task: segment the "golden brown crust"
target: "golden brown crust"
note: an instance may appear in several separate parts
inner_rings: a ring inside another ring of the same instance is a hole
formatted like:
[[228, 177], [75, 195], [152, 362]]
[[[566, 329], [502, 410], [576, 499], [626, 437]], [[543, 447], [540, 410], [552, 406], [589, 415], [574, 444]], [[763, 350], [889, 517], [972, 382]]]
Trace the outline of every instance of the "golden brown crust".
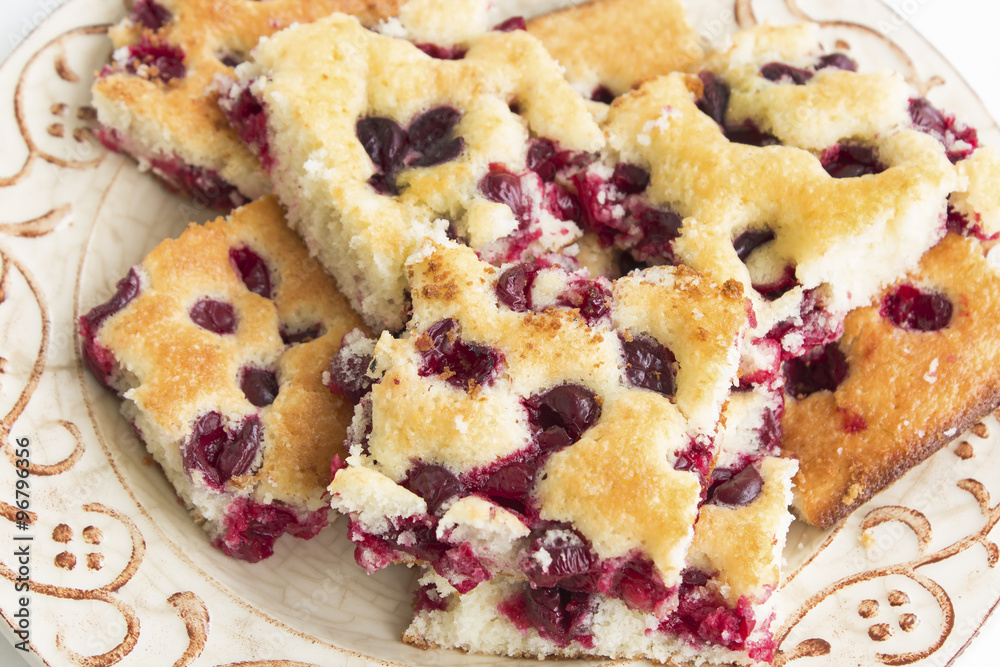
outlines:
[[[835, 392], [819, 391], [799, 401], [789, 398], [783, 420], [784, 433], [782, 447], [788, 455], [799, 458], [800, 470], [795, 479], [795, 510], [801, 518], [814, 525], [828, 528], [942, 446], [949, 438], [944, 434], [961, 432], [995, 408], [1000, 400], [1000, 347], [994, 329], [1000, 315], [1000, 277], [974, 241], [951, 235], [926, 254], [918, 271], [904, 281], [944, 293], [955, 306], [950, 324], [938, 332], [913, 332], [900, 329], [879, 314], [881, 301], [850, 313], [840, 345], [848, 360], [848, 376]], [[855, 430], [860, 418], [867, 428]]]
[[[97, 340], [114, 353], [120, 366], [136, 378], [128, 398], [161, 428], [180, 439], [199, 415], [215, 410], [230, 418], [259, 413], [264, 427], [266, 447], [262, 465], [251, 480], [259, 495], [300, 502], [316, 497], [329, 481], [329, 463], [335, 453], [343, 453], [342, 444], [354, 407], [324, 387], [321, 378], [345, 334], [363, 324], [285, 222], [282, 208], [269, 196], [206, 225], [191, 225], [178, 239], [163, 241], [141, 263], [142, 289], [138, 296], [101, 328]], [[245, 247], [259, 255], [271, 270], [273, 300], [248, 291], [230, 262], [230, 249]], [[187, 314], [204, 297], [233, 304], [238, 320], [236, 333], [222, 336], [197, 326]], [[247, 367], [274, 369], [281, 388], [273, 404], [258, 410], [240, 390], [239, 375]], [[317, 339], [286, 347], [279, 330], [300, 331], [319, 324], [324, 333]]]
[[616, 95], [620, 95], [647, 79], [674, 71], [693, 71], [703, 54], [682, 3], [677, 0], [594, 0], [585, 4], [567, 8], [528, 21], [528, 31], [540, 40], [557, 61], [566, 68], [567, 79], [579, 87], [589, 88], [588, 93], [598, 86], [604, 86]]
[[[180, 155], [190, 165], [213, 168], [229, 181], [251, 178], [248, 174], [261, 171], [257, 160], [241, 141], [219, 108], [211, 85], [217, 76], [232, 74], [233, 69], [220, 60], [227, 55], [245, 59], [260, 39], [296, 23], [310, 22], [337, 11], [355, 15], [366, 25], [371, 25], [398, 12], [401, 0], [284, 0], [220, 2], [216, 0], [158, 0], [172, 15], [172, 19], [156, 32], [156, 38], [179, 47], [184, 53], [185, 76], [166, 83], [123, 72], [98, 78], [93, 87], [94, 95], [103, 102], [99, 106], [102, 124], [133, 136], [142, 143], [144, 138], [160, 143], [153, 152]], [[109, 32], [116, 49], [137, 43], [151, 31], [127, 18]]]

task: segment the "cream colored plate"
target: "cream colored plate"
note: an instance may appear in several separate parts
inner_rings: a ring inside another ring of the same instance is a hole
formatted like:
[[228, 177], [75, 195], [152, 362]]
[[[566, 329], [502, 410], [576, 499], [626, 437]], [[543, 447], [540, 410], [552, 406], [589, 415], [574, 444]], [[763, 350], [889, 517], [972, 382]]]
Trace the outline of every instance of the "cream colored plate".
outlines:
[[[282, 539], [273, 558], [255, 566], [227, 559], [210, 548], [118, 412], [118, 403], [82, 371], [73, 320], [112, 292], [116, 281], [164, 237], [177, 235], [187, 221], [212, 217], [166, 192], [127, 159], [103, 151], [89, 135], [88, 85], [110, 51], [103, 27], [122, 15], [120, 0], [68, 0], [0, 68], [0, 432], [4, 456], [0, 461], [0, 578], [0, 612], [7, 637], [18, 624], [19, 597], [30, 597], [30, 644], [40, 665], [226, 665], [509, 664], [513, 661], [413, 650], [397, 640], [409, 616], [409, 573], [397, 568], [367, 578], [356, 565], [340, 522], [310, 542]], [[991, 418], [918, 468], [830, 534], [794, 525], [787, 552], [789, 580], [782, 591], [776, 630], [782, 640], [778, 662], [806, 665], [887, 664], [944, 665], [961, 651], [1000, 599], [999, 548], [989, 539], [1000, 513], [989, 492], [1000, 490], [1000, 426]], [[808, 3], [693, 1], [695, 27], [709, 41], [764, 17], [782, 21], [808, 16], [831, 23], [824, 34], [829, 47], [843, 40], [866, 65], [899, 68], [938, 104], [956, 111], [996, 146], [1000, 133], [972, 92], [922, 38], [875, 2]], [[20, 437], [31, 441], [30, 524], [23, 532], [14, 523], [16, 472], [12, 450]], [[15, 547], [29, 543], [31, 593], [17, 593]]]

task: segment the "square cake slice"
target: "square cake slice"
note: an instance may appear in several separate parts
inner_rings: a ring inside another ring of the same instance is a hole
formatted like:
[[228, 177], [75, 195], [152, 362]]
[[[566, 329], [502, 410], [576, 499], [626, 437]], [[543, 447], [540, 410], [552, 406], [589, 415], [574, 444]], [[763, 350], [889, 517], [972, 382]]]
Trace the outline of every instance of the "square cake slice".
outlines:
[[99, 74], [92, 91], [100, 125], [97, 136], [108, 148], [129, 154], [163, 181], [171, 191], [194, 198], [198, 205], [226, 210], [270, 192], [270, 184], [255, 157], [240, 140], [219, 109], [212, 88], [215, 77], [229, 73], [261, 39], [297, 22], [308, 22], [337, 11], [355, 14], [368, 26], [396, 13], [399, 0], [270, 0], [266, 2], [202, 0], [136, 0], [129, 14], [109, 32], [115, 48], [111, 63]]
[[710, 489], [720, 411], [736, 379], [743, 333], [748, 325], [748, 303], [738, 283], [716, 284], [683, 267], [659, 267], [612, 284], [553, 266], [520, 263], [497, 268], [478, 260], [473, 250], [459, 244], [429, 244], [407, 264], [415, 309], [405, 336], [397, 339], [383, 332], [368, 363], [334, 362], [329, 380], [335, 390], [348, 394], [366, 368], [375, 382], [359, 404], [349, 440], [351, 456], [337, 468], [330, 490], [333, 507], [348, 515], [358, 562], [370, 572], [393, 563], [426, 563], [462, 594], [497, 576], [509, 576], [544, 588], [562, 584], [618, 600], [662, 619], [676, 606], [699, 506]]
[[1000, 317], [1000, 272], [985, 256], [977, 240], [951, 234], [924, 256], [918, 270], [885, 291], [872, 305], [852, 311], [846, 320], [844, 334], [838, 341], [816, 349], [802, 358], [785, 362], [787, 400], [783, 423], [783, 450], [799, 460], [794, 507], [799, 517], [814, 525], [828, 528], [991, 411], [1000, 403], [1000, 347], [996, 335], [996, 323]]
[[348, 400], [327, 391], [321, 378], [345, 335], [363, 324], [285, 222], [282, 207], [270, 196], [234, 211], [230, 218], [190, 227], [177, 239], [162, 242], [119, 283], [116, 295], [79, 318], [84, 362], [98, 380], [123, 398], [122, 410], [193, 515], [207, 531], [214, 546], [235, 557], [254, 562], [271, 555], [275, 539], [284, 533], [310, 538], [327, 524], [328, 503], [323, 494], [330, 479], [330, 461], [341, 449], [354, 407]]
[[537, 40], [522, 30], [508, 30], [508, 25], [470, 37], [432, 26], [449, 26], [449, 21], [418, 21], [422, 11], [402, 17], [421, 26], [419, 44], [367, 30], [355, 18], [342, 14], [281, 32], [261, 44], [236, 72], [238, 80], [219, 101], [245, 140], [256, 151], [290, 213], [291, 222], [372, 328], [403, 329], [407, 307], [405, 260], [427, 240], [460, 239], [490, 261], [498, 264], [538, 256], [570, 244], [579, 236], [574, 201], [555, 179], [555, 173], [603, 146], [604, 137], [583, 100], [562, 77], [561, 69]]
[[775, 650], [771, 629], [773, 594], [778, 585], [785, 534], [792, 517], [787, 511], [794, 461], [768, 457], [745, 469], [736, 481], [718, 489], [700, 510], [686, 569], [682, 572], [678, 604], [665, 618], [646, 613], [624, 600], [596, 592], [560, 587], [538, 587], [513, 577], [497, 577], [462, 595], [432, 570], [425, 573], [414, 596], [414, 619], [403, 635], [404, 641], [423, 648], [442, 647], [517, 657], [534, 657], [644, 659], [671, 664], [727, 664], [752, 665], [771, 662]]

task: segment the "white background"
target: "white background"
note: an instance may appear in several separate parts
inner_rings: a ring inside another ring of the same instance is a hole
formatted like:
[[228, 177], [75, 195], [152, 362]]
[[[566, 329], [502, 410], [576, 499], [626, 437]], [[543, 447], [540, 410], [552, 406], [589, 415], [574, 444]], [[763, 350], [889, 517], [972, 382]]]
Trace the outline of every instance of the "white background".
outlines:
[[[962, 74], [982, 99], [994, 118], [1000, 118], [1000, 40], [997, 35], [1000, 24], [1000, 3], [995, 0], [891, 0], [886, 3], [897, 8]], [[64, 0], [0, 0], [0, 62], [39, 23], [61, 4]], [[1000, 614], [996, 614], [983, 629], [981, 634], [959, 661], [960, 667], [975, 667], [998, 664], [1000, 651]], [[0, 638], [0, 667], [23, 667], [27, 665], [20, 653]]]

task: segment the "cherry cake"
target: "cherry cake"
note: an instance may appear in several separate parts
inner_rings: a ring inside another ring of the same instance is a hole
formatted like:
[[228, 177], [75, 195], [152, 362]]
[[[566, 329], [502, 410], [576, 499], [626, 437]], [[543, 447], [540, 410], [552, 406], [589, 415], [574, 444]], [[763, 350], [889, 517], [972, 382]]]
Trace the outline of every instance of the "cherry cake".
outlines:
[[[429, 583], [417, 592], [416, 620], [405, 638], [419, 645], [453, 646], [506, 655], [670, 656], [719, 649], [718, 660], [761, 659], [771, 654], [767, 600], [776, 586], [794, 463], [748, 451], [737, 469], [715, 477], [721, 409], [737, 381], [750, 304], [738, 282], [717, 283], [685, 267], [654, 267], [614, 282], [542, 263], [487, 264], [465, 245], [429, 242], [406, 264], [414, 311], [404, 336], [348, 345], [332, 363], [328, 379], [332, 391], [358, 400], [346, 461], [333, 462], [332, 506], [347, 515], [358, 563], [370, 572], [397, 562], [427, 567]], [[504, 642], [493, 643], [463, 619], [467, 608], [483, 606], [507, 628]], [[590, 627], [606, 614], [631, 620], [613, 640]], [[700, 633], [689, 615], [712, 618], [717, 629]], [[443, 626], [427, 621], [428, 609], [450, 618]], [[742, 530], [748, 540], [728, 543], [722, 536]], [[453, 623], [464, 624], [457, 635], [443, 630]], [[659, 639], [648, 639], [646, 626], [657, 629]]]
[[297, 22], [309, 22], [335, 11], [354, 13], [368, 26], [397, 12], [399, 0], [237, 0], [221, 3], [216, 0], [135, 0], [128, 15], [108, 32], [115, 48], [111, 61], [100, 73], [91, 90], [100, 125], [96, 135], [107, 148], [133, 156], [142, 168], [150, 170], [172, 191], [195, 200], [202, 207], [227, 210], [269, 192], [271, 187], [255, 156], [228, 125], [216, 102], [217, 94], [212, 91], [215, 77], [231, 72], [261, 39]]
[[321, 379], [345, 336], [363, 325], [325, 273], [286, 224], [281, 206], [271, 196], [235, 210], [229, 218], [190, 227], [177, 239], [164, 241], [118, 283], [114, 296], [79, 319], [85, 365], [100, 382], [123, 398], [122, 410], [191, 512], [208, 533], [213, 545], [231, 556], [253, 562], [271, 556], [275, 539], [286, 533], [305, 539], [313, 536], [327, 524], [328, 502], [323, 493], [330, 479], [330, 460], [339, 453], [353, 412], [351, 401], [326, 390]]
[[341, 14], [282, 32], [260, 44], [219, 101], [242, 137], [249, 142], [273, 180], [276, 192], [289, 209], [291, 222], [372, 328], [402, 330], [407, 309], [405, 261], [426, 239], [463, 241], [493, 263], [518, 261], [563, 248], [580, 236], [573, 201], [554, 176], [603, 146], [604, 137], [583, 100], [562, 77], [560, 68], [537, 40], [511, 21], [484, 32], [483, 20], [435, 21], [426, 18], [435, 3], [425, 1], [382, 28], [384, 34], [366, 29], [356, 18]]

